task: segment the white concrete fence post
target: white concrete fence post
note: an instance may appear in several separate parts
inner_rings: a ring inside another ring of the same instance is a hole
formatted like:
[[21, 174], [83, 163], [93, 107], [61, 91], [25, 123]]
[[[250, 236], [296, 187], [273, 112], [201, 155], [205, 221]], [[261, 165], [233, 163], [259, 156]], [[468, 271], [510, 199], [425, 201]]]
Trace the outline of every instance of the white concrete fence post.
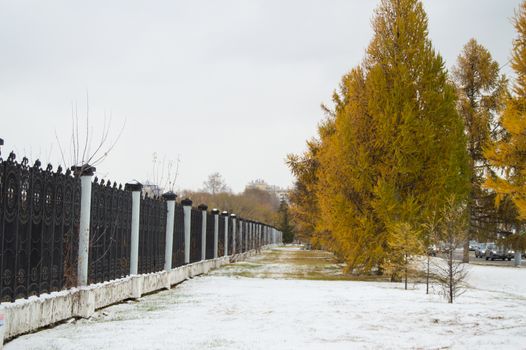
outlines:
[[206, 248], [207, 240], [206, 242], [207, 236], [206, 238], [207, 226], [207, 211], [208, 207], [204, 204], [200, 204], [198, 207], [199, 211], [200, 209], [202, 213], [202, 230], [201, 235], [202, 233], [201, 242], [201, 260], [206, 260]]
[[183, 207], [184, 215], [184, 263], [189, 265], [190, 261], [191, 235], [191, 217], [192, 201], [188, 198], [186, 198], [180, 202]]
[[81, 197], [79, 231], [78, 256], [77, 275], [77, 286], [86, 286], [88, 281], [89, 252], [90, 230], [91, 192], [92, 194], [92, 177], [97, 169], [88, 165], [72, 167], [72, 170], [76, 176], [80, 176], [81, 182]]
[[234, 255], [236, 252], [236, 216], [235, 214], [231, 214], [232, 222], [232, 231], [233, 235], [232, 236], [232, 250], [231, 254]]
[[214, 216], [214, 255], [214, 259], [218, 258], [218, 248], [219, 228], [219, 210], [214, 208], [212, 211], [212, 213]]
[[165, 271], [170, 271], [172, 268], [173, 242], [174, 227], [175, 211], [175, 202], [177, 195], [171, 191], [162, 195], [167, 204], [166, 230], [165, 239], [165, 262], [164, 267]]
[[131, 244], [130, 255], [130, 275], [134, 275], [138, 274], [138, 263], [139, 241], [140, 207], [141, 194], [142, 188], [142, 184], [138, 182], [134, 181], [126, 184], [124, 189], [132, 192], [132, 209], [131, 232], [131, 239], [130, 246]]
[[221, 215], [224, 217], [224, 256], [228, 256], [228, 217], [229, 219], [228, 213], [227, 211], [223, 211]]

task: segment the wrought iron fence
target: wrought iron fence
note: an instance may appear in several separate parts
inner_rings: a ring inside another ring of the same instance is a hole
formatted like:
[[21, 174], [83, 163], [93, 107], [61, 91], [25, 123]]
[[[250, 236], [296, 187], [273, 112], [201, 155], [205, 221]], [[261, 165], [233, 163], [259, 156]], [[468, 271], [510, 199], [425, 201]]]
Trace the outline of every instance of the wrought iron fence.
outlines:
[[206, 237], [206, 259], [213, 259], [214, 257], [214, 241], [215, 219], [215, 215], [214, 215], [209, 212], [207, 212], [207, 219], [206, 224], [207, 222]]
[[[77, 274], [81, 193], [80, 178], [71, 174], [70, 169], [64, 172], [60, 167], [54, 172], [50, 164], [43, 170], [38, 160], [31, 167], [25, 157], [20, 163], [15, 160], [16, 156], [12, 152], [6, 160], [0, 159], [0, 301], [8, 301], [77, 286]], [[132, 203], [132, 193], [123, 189], [121, 185], [95, 178], [91, 187], [91, 208], [89, 220], [88, 283], [95, 283], [120, 278], [130, 273]], [[146, 196], [140, 199], [138, 273], [147, 273], [164, 270], [165, 257], [167, 206], [166, 199]], [[172, 267], [185, 265], [184, 211], [182, 204], [175, 203], [172, 260]], [[202, 259], [202, 211], [192, 207], [190, 225], [190, 262], [196, 262]], [[228, 254], [233, 254], [234, 238], [234, 219], [226, 215], [219, 215], [218, 236], [218, 256], [225, 256], [225, 223], [228, 219]], [[247, 251], [247, 247], [261, 246], [262, 241], [255, 242], [253, 235], [249, 242], [248, 228], [250, 223], [239, 217], [236, 221], [236, 253]], [[205, 256], [208, 260], [214, 257], [215, 215], [207, 211]]]
[[190, 250], [190, 262], [196, 262], [201, 260], [201, 255], [202, 233], [202, 211], [192, 207], [191, 212], [191, 222], [190, 229], [191, 227]]
[[78, 233], [80, 186], [78, 179], [73, 178], [68, 170], [64, 174], [60, 166], [54, 173], [50, 164], [43, 170], [38, 159], [33, 166], [29, 166], [27, 158], [23, 158], [20, 163], [15, 161], [16, 155], [12, 152], [4, 162], [0, 157], [0, 242], [1, 246], [0, 269], [0, 301], [12, 301], [16, 299], [62, 289], [69, 285], [71, 278], [70, 273], [72, 262], [76, 260], [74, 247]]
[[131, 193], [122, 189], [122, 185], [117, 186], [117, 184], [95, 178], [92, 187], [92, 194], [90, 220], [89, 260], [88, 281], [92, 283], [107, 281], [125, 276], [129, 273], [130, 257], [131, 204], [132, 205]]
[[243, 224], [243, 220], [240, 218], [239, 217], [237, 221], [236, 236], [236, 252], [238, 253], [242, 253], [243, 251], [243, 244], [242, 246], [243, 241], [242, 236]]
[[175, 208], [174, 231], [173, 242], [172, 259], [172, 263], [173, 267], [178, 267], [184, 265], [185, 263], [184, 248], [185, 250], [184, 233], [184, 212], [183, 208], [180, 204], [176, 204]]
[[225, 222], [228, 218], [228, 217], [221, 215], [219, 215], [219, 219], [218, 238], [218, 257], [224, 256], [225, 250], [225, 244], [224, 246], [225, 240]]
[[166, 203], [162, 198], [154, 197], [147, 197], [141, 198], [140, 209], [139, 243], [138, 273], [149, 273], [163, 270], [164, 266], [164, 250], [166, 239], [166, 214], [167, 210]]
[[232, 217], [226, 217], [226, 218], [228, 221], [228, 251], [227, 249], [228, 254], [232, 254], [233, 252], [233, 242], [234, 244], [233, 237], [233, 221]]

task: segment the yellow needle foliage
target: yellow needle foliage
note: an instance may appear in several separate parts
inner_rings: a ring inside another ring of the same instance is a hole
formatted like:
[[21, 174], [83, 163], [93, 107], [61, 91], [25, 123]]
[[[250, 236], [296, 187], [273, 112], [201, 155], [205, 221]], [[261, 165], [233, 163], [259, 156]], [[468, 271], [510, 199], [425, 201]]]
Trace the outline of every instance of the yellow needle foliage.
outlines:
[[517, 37], [514, 42], [511, 65], [516, 74], [516, 78], [513, 88], [513, 94], [508, 97], [501, 121], [504, 132], [501, 138], [495, 142], [485, 151], [485, 155], [495, 170], [485, 182], [485, 186], [494, 190], [497, 194], [497, 205], [508, 194], [517, 207], [520, 219], [526, 219], [526, 2], [522, 2], [514, 20], [514, 25], [517, 32]]
[[329, 232], [339, 255], [345, 258], [349, 268], [362, 271], [381, 270], [394, 245], [389, 243], [391, 227], [418, 227], [433, 208], [440, 207], [451, 194], [456, 194], [460, 199], [467, 194], [469, 186], [469, 173], [463, 122], [457, 113], [455, 89], [448, 80], [443, 60], [434, 50], [428, 37], [428, 21], [420, 0], [382, 0], [373, 19], [374, 35], [362, 64], [343, 77], [339, 93], [334, 95], [334, 130], [321, 137], [318, 158], [316, 197], [319, 210], [317, 230]]

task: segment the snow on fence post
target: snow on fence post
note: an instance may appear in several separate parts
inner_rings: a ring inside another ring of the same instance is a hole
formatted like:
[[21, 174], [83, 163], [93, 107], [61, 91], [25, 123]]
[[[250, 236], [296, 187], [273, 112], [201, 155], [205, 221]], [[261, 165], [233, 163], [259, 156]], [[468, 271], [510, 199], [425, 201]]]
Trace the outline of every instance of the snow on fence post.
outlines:
[[174, 228], [175, 202], [177, 195], [170, 191], [171, 192], [164, 193], [163, 196], [167, 203], [166, 231], [165, 238], [165, 262], [164, 267], [165, 271], [170, 271], [172, 268], [173, 239]]
[[218, 245], [219, 225], [219, 210], [214, 208], [212, 211], [212, 213], [214, 216], [214, 250], [213, 248], [214, 256], [213, 254], [214, 259], [218, 258]]
[[204, 204], [199, 204], [198, 209], [202, 211], [202, 236], [201, 243], [202, 241], [201, 250], [201, 260], [206, 260], [206, 246], [207, 242], [206, 241], [207, 221], [207, 211], [208, 207]]
[[227, 211], [223, 211], [221, 215], [224, 217], [224, 256], [228, 256], [228, 213]]
[[89, 252], [90, 230], [91, 192], [92, 194], [92, 180], [91, 180], [96, 168], [87, 164], [82, 166], [73, 166], [72, 171], [76, 176], [80, 176], [81, 182], [81, 195], [80, 212], [79, 231], [78, 254], [77, 277], [77, 286], [86, 286], [88, 281]]
[[185, 264], [190, 263], [190, 259], [191, 237], [191, 215], [192, 201], [188, 198], [186, 198], [180, 202], [183, 206], [184, 214], [184, 241], [185, 247], [184, 251], [185, 255], [185, 261], [184, 259]]
[[231, 214], [232, 222], [232, 233], [233, 231], [232, 240], [232, 250], [231, 254], [234, 255], [236, 251], [236, 216], [235, 214]]
[[132, 209], [131, 232], [131, 237], [130, 266], [130, 275], [136, 275], [138, 272], [138, 263], [139, 241], [140, 206], [141, 194], [142, 188], [142, 184], [136, 181], [128, 183], [125, 184], [125, 190], [132, 191]]

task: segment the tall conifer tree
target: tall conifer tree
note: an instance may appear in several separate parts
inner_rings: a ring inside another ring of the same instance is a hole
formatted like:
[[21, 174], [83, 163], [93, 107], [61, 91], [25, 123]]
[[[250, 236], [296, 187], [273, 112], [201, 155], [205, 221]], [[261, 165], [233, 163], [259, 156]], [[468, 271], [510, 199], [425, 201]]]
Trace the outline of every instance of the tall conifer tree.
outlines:
[[462, 199], [468, 188], [467, 154], [462, 121], [455, 108], [456, 100], [454, 87], [448, 81], [442, 58], [434, 50], [428, 37], [427, 17], [419, 0], [382, 0], [373, 20], [374, 36], [369, 46], [364, 63], [343, 78], [339, 94], [335, 94], [335, 131], [327, 138], [320, 154], [319, 182], [317, 194], [321, 212], [321, 227], [330, 231], [344, 253], [350, 268], [359, 267], [364, 269], [381, 268], [389, 252], [389, 228], [400, 222], [418, 226], [430, 211], [441, 206], [451, 193]]
[[[517, 209], [519, 219], [526, 220], [526, 0], [521, 5], [514, 19], [514, 25], [517, 32], [517, 36], [513, 44], [511, 64], [516, 76], [511, 94], [508, 98], [501, 119], [503, 130], [502, 137], [486, 150], [485, 154], [494, 170], [491, 177], [487, 179], [485, 185], [495, 191], [497, 195], [497, 205], [506, 197], [511, 198]], [[514, 243], [517, 248], [524, 249], [526, 245], [526, 234], [515, 236]]]
[[457, 60], [457, 64], [453, 71], [453, 77], [456, 84], [459, 98], [457, 105], [459, 113], [464, 121], [471, 176], [470, 181], [470, 190], [467, 202], [468, 218], [468, 231], [467, 240], [464, 245], [464, 262], [469, 262], [469, 239], [488, 236], [495, 231], [497, 222], [497, 212], [494, 205], [494, 196], [487, 190], [482, 187], [486, 174], [489, 170], [488, 162], [482, 152], [499, 136], [498, 114], [502, 111], [507, 82], [506, 78], [500, 74], [499, 65], [492, 57], [488, 50], [478, 43], [475, 39], [471, 39], [464, 47]]

